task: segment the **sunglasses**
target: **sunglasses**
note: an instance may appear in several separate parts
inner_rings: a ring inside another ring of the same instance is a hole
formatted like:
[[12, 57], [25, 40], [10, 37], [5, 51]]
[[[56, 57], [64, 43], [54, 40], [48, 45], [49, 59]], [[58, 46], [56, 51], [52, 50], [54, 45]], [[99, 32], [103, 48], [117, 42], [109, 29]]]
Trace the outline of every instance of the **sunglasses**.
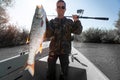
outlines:
[[58, 9], [65, 9], [65, 6], [57, 6]]

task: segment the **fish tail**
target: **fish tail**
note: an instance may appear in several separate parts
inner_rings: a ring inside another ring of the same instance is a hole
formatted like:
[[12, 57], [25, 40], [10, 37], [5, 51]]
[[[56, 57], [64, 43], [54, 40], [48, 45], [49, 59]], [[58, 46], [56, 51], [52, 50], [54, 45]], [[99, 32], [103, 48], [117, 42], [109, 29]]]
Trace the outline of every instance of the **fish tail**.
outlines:
[[34, 63], [32, 64], [28, 64], [26, 68], [25, 69], [26, 71], [27, 69], [29, 73], [33, 76], [34, 76]]

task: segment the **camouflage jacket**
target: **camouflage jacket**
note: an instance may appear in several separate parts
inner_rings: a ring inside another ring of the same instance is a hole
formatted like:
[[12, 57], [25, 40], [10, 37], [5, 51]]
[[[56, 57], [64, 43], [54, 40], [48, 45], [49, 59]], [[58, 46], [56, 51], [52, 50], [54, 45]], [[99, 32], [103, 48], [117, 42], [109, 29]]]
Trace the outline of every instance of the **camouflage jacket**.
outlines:
[[71, 53], [71, 33], [78, 34], [80, 34], [82, 31], [82, 26], [80, 21], [73, 22], [71, 19], [67, 19], [65, 16], [63, 19], [60, 19], [56, 18], [51, 20], [47, 22], [46, 37], [49, 38], [51, 38], [51, 43], [50, 41], [49, 49], [50, 53], [61, 54], [67, 54]]

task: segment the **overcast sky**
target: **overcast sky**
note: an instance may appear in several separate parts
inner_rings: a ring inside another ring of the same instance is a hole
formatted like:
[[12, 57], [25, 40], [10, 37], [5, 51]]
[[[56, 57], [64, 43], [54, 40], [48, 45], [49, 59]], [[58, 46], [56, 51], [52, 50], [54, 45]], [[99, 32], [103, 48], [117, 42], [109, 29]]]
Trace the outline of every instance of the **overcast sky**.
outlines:
[[[84, 31], [85, 30], [91, 27], [103, 29], [113, 29], [115, 28], [114, 24], [115, 26], [115, 21], [119, 20], [118, 19], [118, 14], [120, 10], [120, 0], [65, 0], [67, 5], [67, 9], [65, 15], [68, 15], [77, 14], [77, 10], [80, 9], [84, 9], [84, 13], [83, 16], [98, 17], [108, 17], [109, 19], [108, 21], [96, 20], [92, 19], [94, 20], [88, 19], [90, 20], [86, 19], [80, 19], [82, 23], [83, 27]], [[56, 16], [56, 1], [58, 0], [16, 0], [14, 5], [13, 7], [8, 9], [10, 16], [11, 23], [14, 23], [20, 25], [18, 26], [23, 26], [20, 28], [23, 28], [29, 30], [30, 30], [31, 25], [33, 16], [35, 11], [36, 5], [40, 5], [42, 4], [47, 14], [47, 15], [51, 15], [55, 14]], [[48, 17], [48, 19], [51, 19], [51, 17]]]

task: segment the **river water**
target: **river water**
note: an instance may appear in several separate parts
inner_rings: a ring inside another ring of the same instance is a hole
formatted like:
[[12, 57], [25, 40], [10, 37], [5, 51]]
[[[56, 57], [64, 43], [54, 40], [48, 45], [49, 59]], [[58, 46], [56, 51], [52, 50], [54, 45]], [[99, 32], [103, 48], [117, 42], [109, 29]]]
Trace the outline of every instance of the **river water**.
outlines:
[[120, 80], [120, 44], [105, 44], [89, 43], [84, 43], [74, 42], [73, 44], [76, 49], [78, 50], [92, 62], [107, 76], [110, 80]]
[[[111, 80], [120, 80], [120, 44], [103, 44], [89, 43], [85, 43], [73, 42], [73, 46], [78, 50], [92, 62]], [[19, 54], [21, 54], [19, 53], [26, 50], [28, 46], [27, 45], [25, 46], [21, 46], [6, 48], [0, 48], [0, 61], [4, 59], [9, 58], [13, 56], [15, 56]]]

